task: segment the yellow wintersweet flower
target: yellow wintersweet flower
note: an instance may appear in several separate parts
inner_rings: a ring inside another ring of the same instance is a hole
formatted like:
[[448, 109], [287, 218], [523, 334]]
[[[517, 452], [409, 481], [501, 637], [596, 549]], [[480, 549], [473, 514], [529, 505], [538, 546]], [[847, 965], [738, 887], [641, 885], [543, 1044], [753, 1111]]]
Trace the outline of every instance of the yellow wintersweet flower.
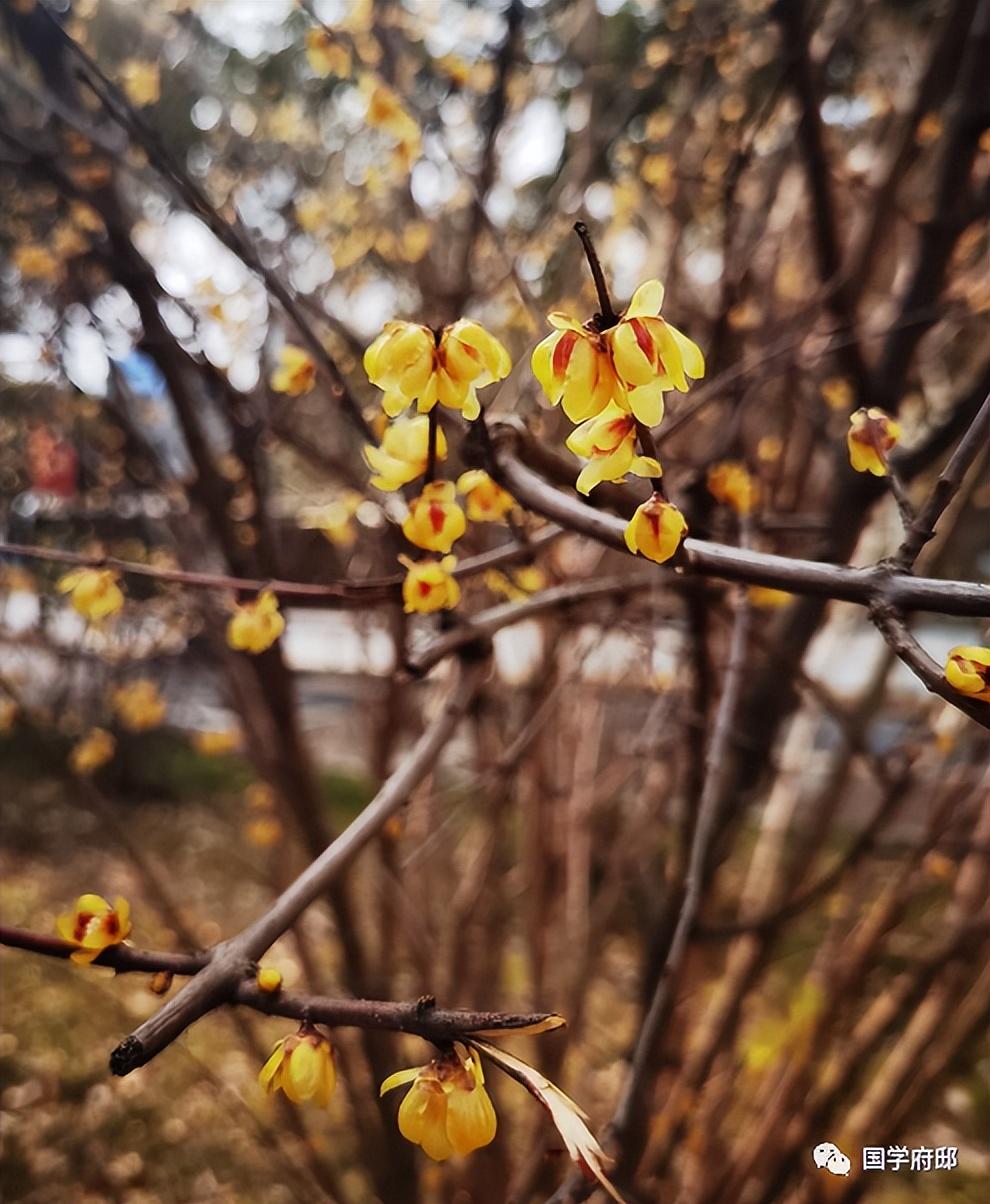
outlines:
[[380, 1095], [407, 1083], [412, 1083], [398, 1110], [398, 1129], [408, 1141], [420, 1146], [431, 1159], [442, 1163], [454, 1154], [464, 1155], [489, 1144], [495, 1137], [497, 1126], [496, 1114], [484, 1084], [484, 1076], [479, 1056], [458, 1042], [452, 1050], [442, 1052], [427, 1065], [400, 1071], [390, 1076], [381, 1084]]
[[688, 529], [683, 515], [675, 505], [654, 494], [648, 501], [639, 506], [625, 529], [625, 541], [632, 554], [641, 554], [657, 563], [663, 563], [675, 554]]
[[26, 244], [15, 248], [13, 255], [13, 262], [22, 277], [26, 279], [34, 279], [53, 280], [59, 275], [60, 269], [59, 262], [47, 248], [38, 244]]
[[159, 694], [156, 684], [148, 679], [139, 679], [115, 689], [112, 698], [112, 705], [123, 726], [131, 731], [140, 731], [152, 729], [160, 725], [166, 715], [166, 704]]
[[513, 569], [508, 573], [503, 573], [496, 569], [489, 569], [484, 575], [484, 583], [493, 592], [505, 597], [511, 601], [524, 601], [533, 593], [543, 589], [546, 584], [546, 575], [537, 565], [528, 565]]
[[56, 931], [61, 938], [81, 947], [71, 954], [71, 960], [80, 964], [88, 964], [100, 955], [104, 949], [123, 942], [131, 931], [130, 906], [126, 899], [118, 897], [112, 907], [106, 899], [94, 894], [85, 894], [77, 899], [74, 912], [64, 913], [57, 918]]
[[454, 542], [462, 536], [466, 528], [466, 520], [463, 512], [456, 502], [456, 492], [454, 484], [448, 481], [436, 481], [425, 485], [420, 496], [411, 502], [409, 512], [402, 525], [402, 532], [406, 539], [415, 546], [425, 550], [445, 553], [449, 552]]
[[880, 408], [860, 408], [850, 416], [850, 426], [847, 435], [847, 443], [851, 466], [856, 472], [869, 472], [876, 476], [887, 476], [886, 454], [897, 444], [901, 431], [900, 424]]
[[59, 592], [71, 594], [71, 601], [74, 608], [89, 621], [97, 622], [121, 610], [125, 598], [117, 583], [119, 575], [112, 570], [82, 568], [71, 571], [60, 578], [55, 586]]
[[327, 1107], [336, 1086], [334, 1055], [329, 1041], [314, 1026], [303, 1023], [296, 1033], [278, 1042], [259, 1074], [259, 1083], [267, 1095], [281, 1089], [294, 1104], [311, 1100], [321, 1107]]
[[349, 76], [351, 71], [351, 57], [348, 49], [325, 28], [321, 26], [308, 29], [305, 36], [306, 56], [310, 66], [316, 74], [324, 77], [330, 75], [341, 77]]
[[202, 755], [210, 757], [226, 755], [235, 751], [240, 746], [240, 732], [234, 729], [229, 730], [205, 731], [197, 731], [191, 734], [191, 741], [196, 751]]
[[[429, 418], [423, 414], [391, 423], [385, 431], [380, 446], [366, 445], [363, 450], [364, 459], [374, 473], [370, 480], [371, 484], [383, 491], [395, 491], [425, 473], [428, 461], [429, 431]], [[438, 463], [447, 457], [447, 442], [442, 428], [438, 428], [436, 434], [436, 456]]]
[[462, 318], [436, 332], [424, 326], [402, 321], [389, 322], [365, 352], [363, 363], [369, 380], [383, 390], [382, 407], [390, 417], [395, 417], [416, 401], [419, 412], [426, 413], [437, 404], [460, 411], [468, 421], [477, 418], [481, 409], [475, 390], [505, 378], [511, 369], [511, 360], [504, 346], [477, 322]]
[[515, 505], [515, 499], [493, 480], [485, 470], [473, 469], [462, 473], [457, 482], [457, 491], [465, 495], [467, 516], [472, 522], [502, 522]]
[[743, 516], [751, 513], [759, 499], [759, 485], [742, 463], [734, 461], [724, 461], [710, 467], [707, 476], [707, 488], [716, 500], [731, 507], [738, 514]]
[[363, 75], [359, 84], [366, 101], [365, 120], [369, 126], [383, 130], [395, 139], [403, 153], [409, 158], [418, 156], [421, 143], [420, 127], [403, 105], [397, 93], [380, 80], [370, 75]]
[[328, 541], [339, 547], [351, 547], [354, 543], [357, 537], [351, 520], [362, 500], [362, 495], [354, 491], [349, 491], [341, 497], [321, 506], [306, 507], [300, 511], [297, 517], [298, 525], [304, 529], [313, 529], [321, 531]]
[[663, 390], [671, 388], [684, 392], [688, 390], [688, 378], [698, 379], [705, 375], [705, 362], [702, 352], [694, 342], [659, 316], [665, 289], [658, 280], [649, 280], [638, 288], [616, 326], [606, 332], [605, 337], [611, 349], [615, 371], [627, 395], [629, 409], [647, 426], [655, 426], [661, 421], [663, 410]]
[[584, 422], [573, 431], [566, 441], [566, 445], [572, 452], [590, 461], [580, 473], [575, 488], [586, 496], [601, 481], [622, 481], [627, 471], [643, 477], [657, 477], [662, 473], [658, 460], [636, 454], [636, 418], [613, 402], [597, 417]]
[[954, 689], [975, 699], [990, 701], [990, 648], [979, 646], [958, 646], [948, 652], [944, 674], [946, 679]]
[[228, 622], [227, 641], [231, 648], [258, 654], [270, 648], [282, 634], [285, 628], [285, 620], [279, 610], [278, 599], [271, 590], [262, 590], [255, 600], [238, 605], [235, 613]]
[[618, 400], [623, 391], [616, 377], [609, 348], [603, 336], [593, 325], [583, 326], [564, 313], [555, 312], [548, 315], [548, 321], [556, 330], [537, 345], [531, 356], [531, 368], [551, 404], [561, 403], [567, 418], [576, 423], [598, 416], [612, 400]]
[[70, 766], [75, 773], [84, 776], [91, 774], [113, 758], [116, 748], [116, 739], [111, 733], [100, 727], [94, 727], [72, 749], [69, 756]]
[[282, 987], [282, 975], [278, 969], [271, 967], [262, 967], [257, 970], [256, 981], [260, 990], [266, 993], [275, 993]]
[[139, 108], [154, 104], [160, 99], [161, 88], [160, 69], [158, 63], [150, 61], [130, 60], [123, 65], [121, 75], [123, 88], [130, 102]]
[[408, 570], [402, 586], [402, 593], [405, 613], [431, 613], [443, 609], [452, 609], [458, 604], [461, 594], [460, 588], [452, 573], [456, 563], [456, 557], [449, 555], [438, 561], [430, 560], [415, 562], [404, 556], [400, 556], [399, 560]]
[[316, 365], [309, 353], [302, 348], [291, 344], [287, 344], [282, 347], [279, 357], [279, 366], [271, 377], [270, 383], [273, 391], [294, 396], [305, 394], [313, 388], [316, 378]]

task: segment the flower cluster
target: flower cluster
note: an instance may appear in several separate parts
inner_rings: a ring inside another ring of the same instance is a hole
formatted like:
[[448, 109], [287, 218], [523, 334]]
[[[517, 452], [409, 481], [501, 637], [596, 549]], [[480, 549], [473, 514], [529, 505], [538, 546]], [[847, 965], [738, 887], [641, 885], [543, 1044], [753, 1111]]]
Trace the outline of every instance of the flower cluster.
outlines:
[[[364, 354], [364, 367], [370, 381], [383, 391], [382, 409], [393, 421], [385, 430], [379, 446], [366, 445], [363, 456], [372, 472], [371, 483], [382, 491], [394, 492], [425, 474], [428, 478], [419, 495], [410, 500], [402, 531], [409, 544], [443, 558], [414, 561], [399, 557], [408, 572], [402, 588], [405, 611], [427, 613], [456, 607], [461, 592], [451, 572], [457, 561], [449, 552], [467, 529], [467, 517], [476, 522], [502, 521], [514, 504], [513, 499], [481, 470], [464, 473], [457, 482], [433, 479], [434, 468], [447, 457], [447, 443], [434, 411], [438, 405], [460, 412], [470, 422], [481, 414], [477, 390], [506, 377], [512, 365], [506, 348], [477, 322], [462, 318], [438, 330], [404, 321], [390, 321]], [[415, 403], [418, 413], [414, 418], [400, 416]], [[466, 496], [467, 516], [457, 501], [458, 492]]]
[[119, 611], [124, 604], [124, 596], [118, 583], [118, 574], [112, 570], [81, 568], [63, 575], [55, 585], [59, 592], [69, 594], [73, 608], [90, 622], [97, 623]]
[[577, 490], [587, 495], [601, 482], [622, 482], [628, 473], [653, 479], [654, 495], [637, 509], [626, 530], [626, 542], [630, 551], [661, 563], [675, 554], [688, 527], [679, 509], [664, 497], [660, 483], [662, 468], [653, 454], [649, 429], [662, 422], [665, 390], [687, 391], [690, 380], [704, 376], [704, 357], [695, 343], [660, 316], [664, 293], [661, 282], [650, 279], [636, 290], [626, 310], [609, 324], [599, 315], [583, 324], [563, 313], [551, 313], [547, 319], [555, 331], [538, 345], [531, 358], [532, 369], [551, 405], [561, 404], [566, 416], [578, 426], [566, 441], [567, 448], [587, 461], [576, 482]]
[[227, 642], [231, 648], [257, 655], [271, 647], [285, 630], [285, 618], [280, 612], [278, 599], [271, 590], [262, 590], [255, 599], [238, 605], [227, 626]]
[[111, 699], [113, 708], [124, 728], [134, 732], [149, 730], [159, 726], [165, 717], [167, 705], [158, 692], [156, 684], [148, 679], [138, 679], [115, 690]]

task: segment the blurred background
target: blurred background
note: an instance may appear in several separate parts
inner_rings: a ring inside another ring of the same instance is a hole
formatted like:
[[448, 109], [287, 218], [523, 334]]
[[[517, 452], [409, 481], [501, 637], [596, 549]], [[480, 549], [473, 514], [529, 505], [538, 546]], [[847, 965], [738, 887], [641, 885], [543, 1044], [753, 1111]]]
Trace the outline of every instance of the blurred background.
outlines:
[[[395, 589], [377, 605], [286, 604], [286, 635], [259, 657], [232, 652], [223, 638], [234, 594], [130, 574], [122, 613], [89, 625], [54, 587], [67, 566], [30, 553], [46, 548], [263, 581], [393, 580], [403, 497], [370, 489], [360, 449], [383, 430], [378, 395], [361, 371], [362, 350], [395, 317], [435, 326], [469, 314], [508, 346], [516, 369], [483, 396], [531, 469], [569, 489], [580, 463], [562, 446], [571, 425], [541, 395], [527, 364], [552, 309], [587, 319], [598, 306], [572, 223], [591, 226], [617, 305], [652, 276], [666, 283], [665, 315], [705, 349], [708, 375], [686, 395], [671, 394], [659, 435], [665, 482], [697, 536], [738, 544], [739, 519], [706, 488], [712, 463], [741, 460], [760, 483], [753, 546], [784, 555], [871, 564], [897, 549], [902, 526], [884, 482], [852, 473], [844, 449], [850, 411], [871, 404], [900, 415], [904, 488], [922, 499], [990, 387], [990, 93], [990, 5], [984, 0], [737, 0], [152, 0], [0, 0], [0, 536], [29, 550], [0, 556], [0, 801], [3, 922], [45, 933], [85, 890], [130, 899], [139, 947], [196, 950], [238, 931], [361, 809], [443, 701], [453, 670], [445, 660], [425, 678], [403, 670], [432, 637], [472, 614], [552, 585], [627, 573], [637, 586], [500, 629], [493, 641], [490, 676], [435, 772], [349, 870], [337, 908], [315, 905], [269, 955], [291, 988], [484, 1009], [561, 1011], [566, 1030], [508, 1044], [576, 1097], [601, 1133], [615, 1109], [637, 1032], [670, 944], [728, 649], [735, 592], [721, 582], [654, 571], [575, 535], [541, 539], [543, 520], [517, 508], [508, 524], [471, 524], [460, 556], [514, 547], [515, 559], [467, 577], [453, 617], [406, 616]], [[719, 795], [718, 831], [697, 926], [625, 1145], [627, 1199], [697, 1204], [984, 1203], [990, 1196], [987, 734], [909, 675], [857, 606], [754, 587], [743, 699]], [[292, 1022], [215, 1012], [143, 1070], [111, 1080], [108, 1050], [161, 1004], [147, 980], [4, 950], [0, 1087], [5, 1201], [529, 1204], [553, 1196], [570, 1163], [536, 1101], [491, 1070], [500, 1135], [469, 1159], [434, 1165], [400, 1138], [379, 1079], [431, 1056], [422, 1042], [340, 1030], [340, 1088], [326, 1115], [262, 1097], [256, 1071]], [[986, 453], [921, 557], [925, 575], [976, 581], [988, 576]], [[302, 322], [336, 366], [298, 396], [272, 388], [283, 345], [300, 343]], [[860, 1172], [860, 1147], [955, 1147], [955, 1169]], [[912, 630], [939, 664], [953, 645], [986, 643], [984, 622], [925, 613]], [[640, 481], [596, 491], [595, 503], [627, 516], [649, 489]], [[853, 1157], [848, 1179], [815, 1170], [810, 1149], [828, 1139]], [[113, 756], [81, 767], [73, 752], [95, 727], [115, 737]], [[472, 462], [457, 415], [446, 423], [452, 476]]]

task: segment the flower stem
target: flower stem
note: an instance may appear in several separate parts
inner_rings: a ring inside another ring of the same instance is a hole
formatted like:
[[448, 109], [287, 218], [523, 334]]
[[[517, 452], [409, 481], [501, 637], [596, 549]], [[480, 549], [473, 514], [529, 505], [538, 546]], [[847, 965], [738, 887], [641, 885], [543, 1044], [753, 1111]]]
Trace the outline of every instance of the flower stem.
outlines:
[[437, 446], [439, 415], [437, 404], [429, 412], [428, 451], [427, 463], [425, 473], [425, 484], [431, 484], [436, 474], [437, 456]]
[[584, 222], [579, 221], [574, 224], [574, 230], [581, 242], [593, 277], [601, 309], [602, 328], [607, 329], [617, 324], [619, 318], [612, 306], [603, 270], [588, 228]]
[[[660, 462], [652, 432], [648, 426], [636, 419], [636, 428], [639, 445], [643, 455]], [[662, 478], [658, 476], [650, 479], [654, 492], [664, 500], [668, 500]]]

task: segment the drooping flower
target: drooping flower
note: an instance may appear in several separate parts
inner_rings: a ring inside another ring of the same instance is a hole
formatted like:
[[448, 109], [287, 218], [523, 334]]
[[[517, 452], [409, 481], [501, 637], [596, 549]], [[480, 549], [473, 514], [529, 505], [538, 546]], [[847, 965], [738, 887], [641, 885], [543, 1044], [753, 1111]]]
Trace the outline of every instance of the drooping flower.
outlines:
[[440, 560], [427, 560], [415, 562], [404, 556], [399, 557], [400, 562], [408, 569], [402, 588], [405, 613], [432, 613], [442, 609], [452, 609], [458, 604], [461, 594], [459, 585], [452, 572], [456, 564], [456, 557], [449, 555]]
[[94, 894], [84, 894], [76, 900], [74, 911], [61, 914], [56, 920], [56, 932], [63, 939], [80, 947], [71, 954], [71, 960], [80, 964], [88, 964], [100, 955], [104, 949], [123, 942], [131, 931], [130, 906], [126, 899], [118, 897], [112, 906], [105, 898]]
[[740, 516], [750, 515], [759, 499], [759, 485], [743, 463], [735, 461], [724, 461], [710, 467], [707, 476], [707, 486], [709, 491], [716, 500], [731, 507]]
[[876, 476], [887, 476], [886, 454], [897, 444], [901, 431], [900, 424], [880, 408], [858, 409], [850, 417], [850, 425], [847, 435], [847, 443], [851, 467], [858, 472], [869, 472]]
[[339, 547], [351, 547], [357, 538], [352, 521], [354, 515], [362, 500], [362, 495], [354, 491], [347, 491], [341, 497], [320, 506], [306, 507], [299, 511], [297, 518], [299, 526], [304, 529], [320, 530], [328, 541]]
[[347, 48], [326, 28], [320, 26], [308, 28], [305, 36], [306, 56], [312, 70], [319, 76], [333, 75], [341, 78], [349, 76], [351, 71], [351, 56]]
[[364, 353], [364, 367], [370, 381], [383, 390], [382, 407], [390, 417], [395, 417], [415, 402], [420, 413], [426, 413], [437, 404], [460, 411], [468, 421], [477, 418], [481, 410], [476, 390], [506, 377], [511, 369], [511, 360], [504, 346], [477, 322], [462, 318], [435, 333], [425, 326], [399, 321], [390, 322]]
[[231, 648], [259, 655], [272, 646], [285, 630], [285, 620], [279, 609], [278, 599], [272, 591], [263, 589], [254, 600], [238, 605], [227, 626], [227, 642]]
[[90, 622], [98, 622], [120, 610], [124, 602], [124, 596], [118, 584], [118, 575], [115, 571], [86, 568], [80, 568], [63, 575], [55, 585], [59, 592], [70, 594], [73, 608]]
[[515, 505], [515, 499], [491, 478], [488, 473], [480, 469], [473, 469], [462, 473], [457, 482], [457, 492], [465, 495], [467, 516], [472, 522], [502, 522]]
[[613, 367], [610, 349], [603, 335], [593, 327], [583, 326], [564, 313], [555, 312], [548, 315], [548, 321], [555, 328], [553, 333], [538, 344], [531, 355], [531, 368], [551, 404], [560, 404], [571, 422], [579, 423], [599, 415], [613, 400], [618, 401], [622, 392]]
[[399, 1108], [397, 1120], [400, 1133], [413, 1144], [420, 1146], [431, 1159], [441, 1162], [455, 1154], [465, 1155], [488, 1144], [494, 1139], [497, 1128], [496, 1114], [484, 1084], [483, 1070], [478, 1054], [457, 1041], [453, 1049], [441, 1053], [427, 1065], [396, 1072], [381, 1084], [380, 1095], [407, 1083], [412, 1083]]
[[641, 554], [657, 563], [663, 563], [674, 555], [688, 529], [683, 515], [678, 507], [655, 494], [651, 498], [639, 506], [625, 529], [625, 541], [632, 554]]
[[116, 749], [116, 739], [111, 733], [100, 727], [94, 727], [74, 746], [69, 755], [69, 762], [73, 771], [82, 776], [88, 776], [112, 759]]
[[576, 481], [576, 490], [587, 495], [598, 484], [604, 481], [621, 481], [627, 472], [646, 477], [657, 477], [662, 473], [658, 460], [636, 454], [636, 417], [611, 402], [600, 415], [583, 423], [575, 429], [566, 441], [566, 446], [574, 453], [589, 460]]
[[959, 646], [950, 650], [947, 656], [944, 673], [946, 679], [954, 689], [975, 699], [990, 701], [990, 648], [979, 646]]
[[[426, 471], [428, 460], [429, 434], [429, 418], [423, 414], [391, 423], [385, 430], [380, 447], [365, 445], [363, 453], [366, 462], [375, 475], [371, 476], [371, 484], [383, 491], [395, 491], [419, 477]], [[447, 444], [442, 428], [438, 428], [436, 434], [436, 455], [438, 463], [447, 457]]]
[[115, 689], [111, 699], [113, 708], [124, 727], [131, 731], [142, 731], [151, 729], [160, 725], [166, 714], [166, 702], [159, 694], [156, 684], [148, 679], [139, 679]]
[[699, 380], [705, 373], [705, 362], [702, 352], [694, 342], [659, 316], [664, 296], [664, 286], [657, 280], [649, 280], [638, 288], [618, 323], [604, 334], [611, 349], [615, 371], [626, 393], [628, 408], [647, 426], [655, 426], [661, 421], [663, 410], [663, 391], [672, 388], [685, 393], [688, 388], [688, 377]]
[[507, 1073], [525, 1086], [547, 1110], [564, 1143], [571, 1158], [588, 1180], [595, 1179], [614, 1201], [624, 1204], [622, 1198], [604, 1173], [607, 1157], [586, 1123], [588, 1118], [581, 1108], [558, 1087], [532, 1066], [504, 1050], [472, 1036], [471, 1044], [501, 1066]]
[[329, 1040], [311, 1025], [303, 1023], [296, 1033], [278, 1042], [259, 1074], [259, 1084], [268, 1095], [280, 1089], [294, 1104], [311, 1100], [321, 1107], [327, 1107], [336, 1087], [336, 1076], [334, 1054]]
[[316, 365], [309, 353], [301, 347], [286, 343], [281, 349], [279, 356], [279, 365], [272, 375], [270, 382], [273, 391], [293, 396], [299, 396], [308, 392], [313, 388], [316, 380]]
[[402, 525], [403, 534], [410, 543], [425, 550], [445, 553], [449, 552], [454, 542], [462, 536], [466, 528], [465, 514], [457, 504], [455, 485], [449, 481], [434, 481], [424, 486], [421, 494], [411, 502], [408, 514]]

